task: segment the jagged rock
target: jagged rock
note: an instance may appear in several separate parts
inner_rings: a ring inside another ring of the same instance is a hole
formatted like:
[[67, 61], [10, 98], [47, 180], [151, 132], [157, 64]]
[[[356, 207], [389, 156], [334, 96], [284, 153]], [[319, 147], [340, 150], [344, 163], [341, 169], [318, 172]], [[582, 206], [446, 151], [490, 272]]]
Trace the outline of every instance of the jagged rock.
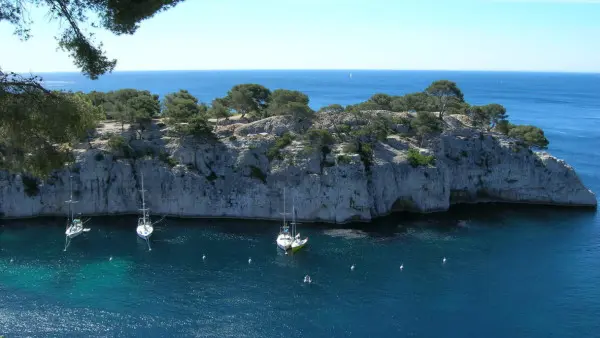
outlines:
[[[319, 149], [308, 150], [299, 138], [281, 152], [281, 159], [269, 160], [265, 154], [279, 136], [288, 131], [298, 131], [307, 127], [284, 116], [278, 116], [251, 123], [224, 126], [233, 136], [210, 142], [190, 138], [174, 139], [154, 134], [162, 132], [159, 128], [150, 128], [141, 138], [132, 143], [136, 149], [152, 148], [157, 157], [147, 155], [133, 159], [118, 158], [106, 150], [106, 140], [94, 140], [92, 149], [82, 148], [76, 152], [77, 162], [72, 171], [75, 195], [78, 200], [77, 211], [88, 215], [138, 213], [140, 180], [143, 173], [147, 199], [153, 213], [178, 216], [258, 218], [278, 219], [283, 208], [283, 187], [290, 195], [294, 193], [299, 219], [342, 223], [351, 220], [367, 220], [399, 210], [422, 212], [446, 210], [454, 203], [494, 201], [559, 205], [596, 206], [596, 196], [583, 185], [572, 167], [546, 153], [536, 153], [501, 135], [473, 130], [454, 116], [444, 117], [452, 126], [437, 138], [427, 141], [430, 147], [420, 151], [436, 155], [435, 166], [413, 167], [408, 163], [406, 153], [409, 147], [416, 147], [409, 140], [393, 135], [375, 146], [372, 164], [366, 167], [358, 154], [345, 154], [339, 145], [332, 147], [332, 153], [323, 157]], [[48, 215], [64, 215], [67, 210], [69, 171], [58, 171], [37, 187], [20, 175], [0, 171], [0, 215], [7, 217], [22, 217]], [[313, 128], [333, 130], [342, 121], [365, 123], [345, 114], [319, 113], [313, 122]]]

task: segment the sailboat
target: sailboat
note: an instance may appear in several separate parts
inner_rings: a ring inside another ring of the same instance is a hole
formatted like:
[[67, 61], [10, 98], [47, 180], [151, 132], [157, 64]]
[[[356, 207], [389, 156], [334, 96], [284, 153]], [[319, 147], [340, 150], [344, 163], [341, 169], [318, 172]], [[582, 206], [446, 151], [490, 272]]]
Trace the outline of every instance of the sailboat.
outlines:
[[296, 233], [297, 224], [296, 219], [296, 217], [295, 198], [294, 198], [292, 210], [292, 217], [293, 217], [291, 225], [292, 225], [292, 234], [293, 240], [291, 244], [291, 248], [292, 252], [295, 252], [299, 250], [304, 247], [307, 243], [308, 242], [308, 238], [301, 239], [300, 233]]
[[[149, 211], [145, 204], [145, 193], [144, 186], [143, 173], [141, 177], [142, 185], [142, 189], [140, 190], [142, 195], [142, 208], [139, 210], [142, 212], [142, 216], [138, 218], [138, 224], [136, 230], [138, 236], [148, 242], [148, 241], [151, 236], [153, 232], [153, 225], [150, 218]], [[148, 243], [149, 249], [150, 247]]]
[[70, 199], [64, 202], [69, 204], [69, 208], [67, 222], [67, 226], [65, 232], [66, 237], [65, 240], [65, 252], [69, 245], [71, 240], [72, 239], [82, 234], [91, 230], [83, 227], [84, 223], [79, 217], [75, 218], [74, 215], [74, 209], [73, 204], [78, 202], [73, 199], [72, 176], [71, 174], [69, 178], [70, 188]]
[[293, 237], [291, 235], [289, 231], [289, 227], [286, 221], [285, 202], [285, 189], [284, 187], [283, 196], [283, 223], [276, 240], [277, 246], [282, 250], [286, 251], [290, 249], [293, 241]]
[[64, 202], [69, 204], [69, 209], [68, 213], [67, 226], [65, 233], [66, 237], [70, 239], [74, 238], [80, 235], [84, 232], [83, 224], [80, 218], [74, 218], [74, 212], [72, 204], [79, 202], [74, 200], [73, 199], [72, 176], [71, 174], [69, 179], [70, 185], [70, 199]]

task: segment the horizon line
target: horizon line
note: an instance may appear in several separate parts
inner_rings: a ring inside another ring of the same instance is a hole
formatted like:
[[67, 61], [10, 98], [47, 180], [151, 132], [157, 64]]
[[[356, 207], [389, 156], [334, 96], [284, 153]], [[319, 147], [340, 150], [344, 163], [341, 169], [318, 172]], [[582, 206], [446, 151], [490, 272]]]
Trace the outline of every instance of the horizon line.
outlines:
[[[317, 68], [295, 69], [297, 68], [287, 69], [282, 68], [280, 69], [174, 69], [152, 70], [117, 70], [101, 75], [104, 76], [114, 73], [130, 73], [153, 72], [253, 72], [270, 71], [274, 72], [291, 71], [296, 71], [300, 72], [305, 71], [343, 72], [361, 72], [365, 71], [378, 72], [452, 72], [491, 73], [529, 73], [552, 74], [600, 74], [600, 71], [581, 71], [559, 70], [460, 70], [438, 69], [370, 69], [366, 68], [346, 69], [335, 69]], [[21, 74], [81, 74], [81, 71], [45, 71], [35, 72], [27, 71], [25, 72], [14, 72]]]

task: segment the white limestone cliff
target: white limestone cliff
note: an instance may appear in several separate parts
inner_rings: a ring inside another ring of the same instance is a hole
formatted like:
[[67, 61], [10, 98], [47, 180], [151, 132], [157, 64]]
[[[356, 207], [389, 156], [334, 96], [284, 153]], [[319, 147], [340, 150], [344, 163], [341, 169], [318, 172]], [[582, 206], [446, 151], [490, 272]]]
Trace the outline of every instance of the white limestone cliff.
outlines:
[[[130, 142], [135, 149], [152, 149], [155, 153], [164, 151], [164, 156], [149, 156], [126, 159], [106, 151], [106, 141], [99, 138], [92, 143], [93, 149], [78, 149], [76, 166], [71, 171], [78, 212], [87, 215], [137, 213], [140, 202], [139, 190], [143, 173], [147, 201], [154, 215], [278, 219], [283, 208], [283, 188], [287, 190], [289, 203], [294, 193], [299, 220], [341, 222], [370, 219], [400, 210], [426, 212], [447, 210], [453, 203], [500, 202], [596, 207], [596, 196], [584, 186], [573, 169], [568, 164], [545, 153], [536, 153], [498, 134], [480, 132], [463, 124], [458, 117], [446, 117], [449, 127], [441, 136], [429, 141], [422, 151], [434, 154], [436, 158], [435, 166], [413, 167], [406, 161], [407, 148], [417, 146], [408, 138], [393, 134], [375, 146], [373, 164], [366, 167], [358, 154], [344, 154], [340, 144], [324, 158], [319, 150], [307, 150], [306, 143], [298, 140], [281, 150], [282, 158], [269, 160], [265, 154], [279, 136], [286, 131], [300, 132], [309, 126], [293, 124], [290, 117], [275, 117], [247, 124], [236, 124], [220, 127], [218, 142], [201, 142], [190, 139], [168, 139], [156, 124], [138, 140]], [[69, 171], [56, 172], [47, 180], [25, 190], [22, 175], [0, 172], [0, 217], [22, 217], [66, 214], [69, 191]], [[350, 116], [321, 114], [312, 127], [333, 130], [342, 122], [352, 124]], [[167, 153], [178, 164], [172, 167], [165, 160]]]

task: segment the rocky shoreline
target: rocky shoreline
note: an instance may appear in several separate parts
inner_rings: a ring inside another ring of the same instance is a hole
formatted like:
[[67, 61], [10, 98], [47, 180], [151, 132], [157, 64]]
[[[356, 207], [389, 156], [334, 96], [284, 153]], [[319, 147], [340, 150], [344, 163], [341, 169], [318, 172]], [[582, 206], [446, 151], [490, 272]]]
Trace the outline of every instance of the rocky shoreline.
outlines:
[[[411, 114], [374, 111], [360, 117], [345, 113], [317, 113], [311, 122], [296, 122], [289, 116], [276, 116], [248, 123], [220, 123], [212, 140], [170, 136], [168, 128], [157, 119], [141, 134], [128, 130], [123, 131], [115, 122], [105, 122], [98, 130], [93, 140], [81, 144], [75, 149], [76, 163], [70, 170], [56, 171], [45, 181], [35, 180], [19, 174], [0, 172], [0, 216], [10, 218], [66, 215], [69, 190], [69, 175], [72, 175], [77, 211], [85, 215], [137, 214], [140, 201], [139, 187], [143, 173], [148, 202], [153, 214], [182, 217], [261, 219], [280, 219], [284, 187], [288, 192], [287, 201], [294, 194], [299, 220], [341, 223], [353, 221], [369, 221], [396, 211], [425, 212], [445, 211], [453, 204], [488, 202], [521, 203], [586, 207], [597, 207], [596, 195], [584, 186], [573, 169], [566, 163], [546, 153], [539, 153], [501, 134], [483, 131], [472, 127], [468, 118], [463, 115], [444, 116], [445, 128], [441, 134], [418, 143], [408, 133], [408, 128], [400, 124], [391, 127], [396, 131], [375, 142], [370, 160], [346, 147], [343, 142], [332, 144], [325, 150], [303, 136], [309, 128], [334, 134], [345, 132], [338, 127], [345, 124], [350, 128], [366, 125], [377, 116], [393, 116], [408, 119]], [[134, 154], [124, 154], [109, 148], [108, 137], [115, 134], [122, 134]], [[408, 161], [408, 149], [417, 149], [421, 154], [435, 157], [435, 163], [415, 166]]]

